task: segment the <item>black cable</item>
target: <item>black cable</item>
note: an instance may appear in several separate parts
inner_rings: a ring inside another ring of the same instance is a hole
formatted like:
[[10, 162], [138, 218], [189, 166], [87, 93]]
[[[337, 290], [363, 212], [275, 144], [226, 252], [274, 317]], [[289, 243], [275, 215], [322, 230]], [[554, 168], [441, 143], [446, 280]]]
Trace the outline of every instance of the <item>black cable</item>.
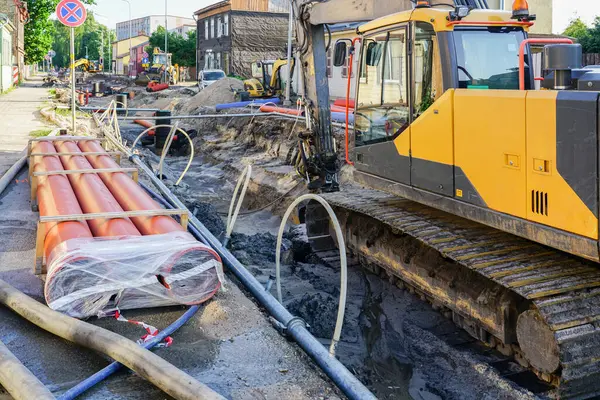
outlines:
[[324, 24], [324, 26], [328, 33], [328, 41], [326, 47], [326, 52], [328, 52], [329, 51], [332, 40], [332, 36], [331, 31], [328, 25], [329, 24]]

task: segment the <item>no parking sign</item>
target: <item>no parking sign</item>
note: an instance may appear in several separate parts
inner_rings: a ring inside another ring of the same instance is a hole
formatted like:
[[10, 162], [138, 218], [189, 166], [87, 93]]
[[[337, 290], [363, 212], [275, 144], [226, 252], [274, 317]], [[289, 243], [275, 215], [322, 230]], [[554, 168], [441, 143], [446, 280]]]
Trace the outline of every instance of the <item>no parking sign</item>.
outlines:
[[56, 12], [57, 16], [60, 22], [69, 27], [73, 28], [77, 27], [81, 25], [85, 22], [87, 16], [87, 12], [83, 4], [78, 0], [63, 0], [57, 5]]
[[57, 19], [64, 25], [71, 28], [71, 39], [70, 37], [71, 53], [70, 58], [71, 62], [72, 96], [72, 102], [71, 106], [72, 110], [72, 125], [73, 135], [76, 131], [76, 115], [75, 98], [76, 86], [74, 62], [75, 58], [74, 28], [82, 25], [85, 21], [87, 16], [87, 12], [83, 4], [78, 0], [61, 0], [56, 8]]

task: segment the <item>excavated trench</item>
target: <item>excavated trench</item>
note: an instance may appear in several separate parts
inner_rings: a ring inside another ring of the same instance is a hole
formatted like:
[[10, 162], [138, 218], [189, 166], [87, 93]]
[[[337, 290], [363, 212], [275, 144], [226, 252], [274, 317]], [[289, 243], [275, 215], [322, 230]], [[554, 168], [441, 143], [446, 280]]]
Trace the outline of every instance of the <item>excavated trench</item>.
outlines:
[[[546, 397], [548, 389], [514, 361], [481, 344], [447, 318], [408, 290], [404, 290], [362, 267], [352, 260], [349, 267], [348, 296], [344, 326], [336, 356], [352, 371], [381, 399], [533, 399], [537, 396]], [[195, 144], [197, 155], [189, 172], [179, 187], [171, 186], [186, 165], [187, 159], [184, 155], [168, 157], [165, 169], [168, 182], [174, 191], [215, 235], [221, 235], [225, 229], [224, 221], [238, 176], [244, 164], [254, 164], [253, 180], [245, 200], [229, 246], [235, 256], [265, 285], [275, 273], [275, 236], [284, 211], [297, 195], [306, 192], [304, 182], [296, 179], [289, 160], [295, 146], [294, 139], [287, 140], [293, 121], [263, 121], [225, 120], [222, 126], [207, 120], [192, 126], [201, 132]], [[292, 313], [301, 317], [310, 325], [312, 333], [327, 346], [333, 334], [339, 294], [339, 269], [325, 262], [312, 252], [308, 244], [304, 225], [290, 225], [284, 240], [282, 282], [284, 303]], [[122, 134], [130, 143], [142, 129], [124, 123]], [[146, 148], [147, 163], [156, 167], [159, 158]], [[271, 293], [277, 293], [274, 284]]]

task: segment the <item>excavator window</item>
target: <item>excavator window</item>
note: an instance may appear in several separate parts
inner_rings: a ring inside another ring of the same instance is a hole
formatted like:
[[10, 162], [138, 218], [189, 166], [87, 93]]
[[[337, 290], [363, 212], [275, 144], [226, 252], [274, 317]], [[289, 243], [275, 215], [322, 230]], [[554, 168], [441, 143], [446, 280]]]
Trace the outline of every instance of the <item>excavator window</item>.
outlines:
[[438, 96], [442, 94], [443, 90], [441, 72], [438, 67], [434, 75], [434, 66], [440, 65], [439, 58], [438, 47], [436, 35], [432, 25], [420, 21], [415, 23], [414, 38], [413, 73], [414, 88], [413, 105], [414, 119], [416, 119], [430, 107]]
[[362, 57], [366, 57], [366, 62], [361, 63], [366, 69], [366, 79], [359, 80], [357, 107], [355, 115], [355, 139], [357, 147], [391, 140], [408, 127], [410, 118], [410, 104], [408, 75], [407, 30], [405, 26], [391, 31], [384, 35], [379, 34], [366, 40], [363, 46]]
[[[457, 55], [457, 63], [459, 88], [474, 89], [519, 89], [519, 45], [525, 38], [525, 34], [521, 28], [505, 27], [490, 27], [488, 28], [457, 28], [454, 32], [455, 44]], [[528, 62], [529, 58], [526, 54], [525, 60], [526, 64], [526, 86], [529, 87], [529, 67]]]

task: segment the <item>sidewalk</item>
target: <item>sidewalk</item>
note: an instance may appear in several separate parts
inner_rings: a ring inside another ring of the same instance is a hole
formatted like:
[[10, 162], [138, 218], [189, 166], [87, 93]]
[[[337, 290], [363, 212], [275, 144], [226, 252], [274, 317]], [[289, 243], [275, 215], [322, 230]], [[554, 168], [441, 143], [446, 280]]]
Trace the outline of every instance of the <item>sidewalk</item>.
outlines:
[[42, 104], [47, 100], [49, 89], [42, 87], [42, 78], [38, 76], [27, 81], [18, 88], [8, 94], [0, 95], [0, 176], [2, 176], [11, 165], [18, 160], [21, 152], [26, 146], [32, 131], [45, 128], [49, 129], [51, 128], [42, 121], [39, 111]]

